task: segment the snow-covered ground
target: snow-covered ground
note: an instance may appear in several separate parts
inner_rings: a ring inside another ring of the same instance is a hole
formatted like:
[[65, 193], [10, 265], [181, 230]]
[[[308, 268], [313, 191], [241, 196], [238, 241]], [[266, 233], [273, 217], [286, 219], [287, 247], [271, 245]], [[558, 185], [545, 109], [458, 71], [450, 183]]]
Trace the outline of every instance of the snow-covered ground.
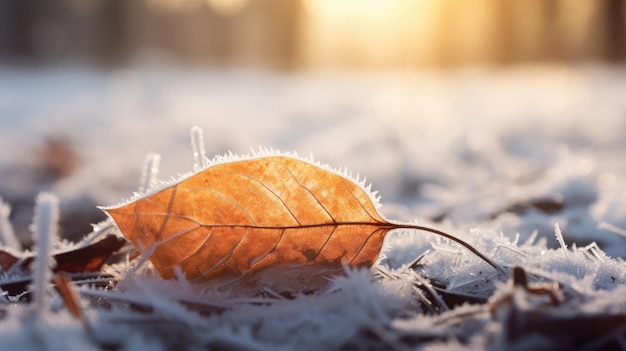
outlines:
[[[0, 194], [14, 209], [12, 220], [25, 243], [33, 199], [40, 190], [49, 190], [60, 196], [61, 212], [83, 220], [103, 218], [95, 205], [110, 205], [130, 197], [137, 188], [145, 154], [153, 151], [162, 155], [160, 176], [165, 179], [191, 170], [193, 164], [188, 130], [195, 124], [203, 128], [207, 154], [245, 153], [260, 146], [314, 155], [315, 159], [365, 176], [382, 197], [382, 213], [388, 218], [432, 223], [470, 243], [503, 267], [523, 266], [535, 281], [559, 281], [567, 302], [554, 310], [556, 315], [626, 314], [626, 265], [620, 257], [626, 257], [626, 70], [597, 67], [526, 67], [508, 71], [468, 70], [449, 73], [354, 73], [338, 72], [285, 74], [251, 71], [224, 72], [141, 66], [113, 72], [72, 69], [0, 69]], [[432, 317], [418, 301], [415, 278], [402, 266], [426, 252], [417, 271], [450, 290], [484, 298], [505, 295], [511, 290], [503, 284], [507, 278], [459, 247], [424, 233], [389, 234], [382, 266], [398, 275], [374, 282], [360, 270], [337, 280], [329, 292], [288, 300], [240, 301], [183, 286], [133, 273], [124, 276], [116, 293], [124, 299], [142, 299], [155, 309], [150, 317], [124, 309], [88, 308], [87, 313], [98, 334], [127, 349], [170, 349], [178, 341], [194, 349], [210, 346], [249, 349], [298, 349], [453, 347], [500, 349], [513, 342], [520, 349], [549, 345], [544, 337], [516, 340], [507, 321], [514, 312], [546, 310], [539, 306], [545, 296], [529, 297], [514, 291], [512, 302], [491, 314], [465, 306]], [[27, 328], [27, 308], [11, 307], [0, 321], [0, 337], [16, 349], [37, 349], [46, 344], [56, 349], [82, 350], [89, 342], [79, 326], [61, 311], [41, 319], [35, 328]], [[177, 294], [227, 305], [227, 312], [204, 317], [175, 303]], [[61, 149], [58, 161], [48, 164], [50, 141]], [[623, 321], [612, 341], [626, 349]], [[554, 232], [557, 222], [565, 241], [560, 245]], [[85, 299], [98, 293], [88, 290]]]

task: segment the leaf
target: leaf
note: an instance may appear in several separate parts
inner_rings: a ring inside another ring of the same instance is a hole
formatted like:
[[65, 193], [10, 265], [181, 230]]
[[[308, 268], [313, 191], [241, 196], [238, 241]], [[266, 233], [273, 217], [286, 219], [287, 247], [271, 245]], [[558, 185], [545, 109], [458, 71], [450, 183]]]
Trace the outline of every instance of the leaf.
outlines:
[[[108, 235], [103, 239], [85, 246], [53, 255], [55, 263], [53, 270], [56, 273], [64, 272], [71, 273], [95, 273], [100, 271], [102, 267], [112, 255], [120, 249], [128, 242], [124, 239], [114, 235]], [[0, 262], [1, 272], [6, 272], [15, 266], [21, 270], [30, 270], [35, 256], [27, 256], [23, 258], [19, 258], [5, 251], [0, 250]], [[23, 298], [29, 299], [29, 296], [23, 295], [31, 281], [31, 277], [28, 275], [0, 281], [0, 289], [9, 293], [10, 296], [21, 294]]]
[[110, 257], [127, 243], [124, 239], [114, 235], [107, 235], [106, 237], [90, 245], [73, 250], [57, 254], [53, 256], [57, 264], [53, 271], [58, 272], [63, 271], [69, 273], [96, 272], [100, 270]]
[[[105, 238], [89, 245], [71, 250], [55, 254], [53, 258], [56, 263], [53, 270], [55, 272], [63, 271], [71, 273], [95, 272], [99, 271], [112, 254], [119, 250], [127, 242], [122, 238], [112, 235], [107, 235]], [[8, 252], [0, 249], [0, 271], [7, 271], [15, 264], [19, 262], [20, 258], [16, 257]], [[23, 259], [18, 267], [29, 269], [34, 259], [34, 256], [28, 256]]]
[[[341, 272], [345, 264], [358, 267], [370, 267], [377, 259], [385, 236], [390, 230], [399, 228], [422, 229], [437, 233], [468, 246], [460, 240], [431, 228], [390, 222], [380, 215], [369, 191], [333, 171], [299, 159], [283, 156], [272, 156], [228, 162], [214, 165], [158, 192], [118, 207], [105, 209], [124, 235], [137, 247], [150, 253], [150, 259], [162, 277], [172, 278], [175, 267], [180, 266], [190, 280], [215, 281], [224, 283], [237, 282], [244, 278], [246, 286], [265, 285], [281, 291], [316, 289], [328, 284], [328, 277]], [[473, 252], [486, 259], [472, 248]]]
[[1, 271], [6, 271], [12, 267], [15, 263], [19, 261], [19, 259], [8, 252], [1, 250], [0, 251], [0, 265]]

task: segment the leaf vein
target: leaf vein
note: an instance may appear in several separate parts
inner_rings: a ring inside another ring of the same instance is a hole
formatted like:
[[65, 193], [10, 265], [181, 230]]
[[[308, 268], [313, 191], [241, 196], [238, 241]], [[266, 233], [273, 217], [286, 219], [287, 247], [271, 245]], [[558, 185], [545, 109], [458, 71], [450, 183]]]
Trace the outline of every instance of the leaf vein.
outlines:
[[[172, 186], [172, 190], [168, 204], [166, 212], [171, 214], [177, 190], [177, 185]], [[169, 216], [166, 216], [163, 220], [160, 227], [155, 236], [156, 238], [160, 239], [166, 227], [169, 220]]]
[[346, 183], [348, 181], [344, 178], [341, 178], [341, 182], [351, 195], [352, 197], [358, 204], [368, 217], [370, 217], [373, 222], [378, 223], [383, 223], [385, 222], [381, 222], [376, 218], [366, 209], [358, 198], [354, 193], [348, 186]]
[[[282, 228], [281, 233], [277, 241], [272, 248], [269, 249], [269, 250], [250, 261], [250, 270], [253, 268], [251, 267], [255, 265], [276, 249], [277, 246], [279, 245], [283, 238], [284, 234], [287, 229], [286, 228]], [[245, 272], [246, 273], [249, 271]]]
[[215, 194], [215, 195], [220, 197], [225, 200], [238, 207], [248, 216], [255, 226], [256, 222], [252, 214], [241, 205], [234, 200], [227, 196], [216, 191], [211, 189], [201, 188], [192, 188], [186, 187], [184, 188], [180, 188], [186, 190], [199, 191], [211, 193]]
[[335, 226], [330, 233], [326, 239], [324, 243], [317, 252], [311, 259], [310, 261], [315, 261], [320, 254], [329, 242], [330, 240], [333, 236], [338, 227], [339, 226]]
[[234, 246], [230, 249], [228, 253], [211, 267], [207, 270], [200, 275], [204, 276], [212, 271], [222, 264], [231, 257], [236, 248], [240, 245], [246, 236], [247, 236], [249, 228], [245, 228], [245, 230], [242, 236], [241, 237]]
[[348, 264], [351, 265], [352, 265], [352, 263], [360, 254], [367, 244], [370, 239], [378, 232], [382, 230], [385, 230], [385, 228], [379, 228], [375, 230], [363, 241], [363, 243], [352, 259], [350, 260]]
[[317, 197], [309, 188], [305, 186], [296, 178], [288, 167], [284, 164], [285, 163], [273, 161], [277, 163], [278, 163], [283, 167], [286, 169], [286, 170], [298, 185], [310, 194], [315, 200], [319, 206], [323, 209], [333, 222], [336, 222], [336, 220], [328, 210], [321, 202]]
[[190, 259], [203, 248], [211, 237], [213, 232], [214, 227], [211, 227], [205, 238], [204, 238], [202, 242], [194, 252], [189, 256], [180, 262], [179, 265], [181, 266], [185, 263]]
[[228, 172], [230, 173], [239, 175], [250, 179], [253, 181], [257, 182], [259, 184], [275, 197], [282, 203], [284, 207], [298, 224], [301, 224], [297, 217], [295, 215], [291, 210], [286, 204], [283, 199], [268, 187], [261, 181], [259, 179], [255, 178], [250, 175], [243, 173], [225, 169], [224, 172]]

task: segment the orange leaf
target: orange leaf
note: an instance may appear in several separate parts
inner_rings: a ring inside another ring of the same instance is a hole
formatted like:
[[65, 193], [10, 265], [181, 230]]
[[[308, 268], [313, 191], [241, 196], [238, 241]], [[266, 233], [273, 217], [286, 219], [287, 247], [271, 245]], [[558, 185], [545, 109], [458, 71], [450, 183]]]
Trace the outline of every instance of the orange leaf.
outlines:
[[276, 289], [297, 290], [316, 289], [328, 283], [328, 276], [340, 272], [344, 264], [360, 267], [370, 267], [376, 260], [387, 232], [399, 228], [423, 229], [443, 235], [468, 246], [460, 240], [430, 228], [389, 222], [378, 213], [369, 193], [353, 182], [329, 170], [299, 159], [282, 156], [260, 158], [222, 163], [210, 167], [165, 189], [116, 208], [105, 209], [126, 237], [136, 246], [150, 251], [150, 259], [163, 278], [173, 277], [175, 267], [180, 266], [189, 280], [209, 280], [225, 283], [239, 281], [243, 277], [248, 286], [267, 285]]

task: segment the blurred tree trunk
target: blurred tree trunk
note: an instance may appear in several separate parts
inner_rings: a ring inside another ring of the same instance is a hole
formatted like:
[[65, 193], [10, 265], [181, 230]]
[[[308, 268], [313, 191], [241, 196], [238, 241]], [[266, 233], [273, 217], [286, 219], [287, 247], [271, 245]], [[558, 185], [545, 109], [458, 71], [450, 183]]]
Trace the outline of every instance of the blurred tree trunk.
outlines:
[[563, 60], [564, 58], [563, 46], [560, 40], [558, 30], [556, 24], [556, 20], [558, 13], [558, 6], [556, 0], [546, 0], [542, 2], [542, 11], [541, 15], [544, 23], [543, 27], [544, 27], [545, 36], [543, 39], [543, 52], [542, 59], [550, 61], [555, 60]]
[[435, 14], [436, 18], [433, 30], [435, 34], [433, 46], [433, 63], [437, 66], [444, 68], [447, 68], [453, 66], [458, 63], [455, 56], [455, 42], [456, 22], [457, 11], [455, 11], [455, 3], [450, 0], [440, 0], [433, 4], [435, 7]]
[[7, 21], [2, 24], [3, 35], [6, 37], [6, 48], [9, 56], [17, 58], [33, 58], [36, 52], [32, 42], [32, 38], [38, 15], [40, 12], [41, 3], [36, 0], [10, 0], [3, 3], [3, 10], [8, 12], [3, 16]]
[[512, 17], [516, 15], [513, 11], [513, 1], [509, 0], [505, 1], [497, 1], [490, 5], [494, 6], [493, 15], [494, 20], [493, 49], [493, 63], [501, 65], [510, 64], [516, 61], [517, 57], [514, 57], [515, 47]]
[[303, 7], [300, 1], [292, 0], [255, 0], [249, 2], [243, 10], [236, 29], [238, 61], [248, 64], [266, 66], [277, 69], [288, 70], [296, 67], [299, 60], [298, 54], [300, 35], [300, 29]]
[[129, 36], [128, 30], [129, 10], [128, 5], [133, 1], [125, 0], [107, 0], [102, 3], [101, 14], [102, 21], [100, 24], [100, 41], [101, 43], [98, 58], [102, 64], [109, 65], [118, 65], [123, 63], [129, 58], [131, 49], [127, 39]]
[[607, 0], [606, 9], [606, 28], [607, 58], [609, 62], [623, 62], [626, 58], [626, 44], [625, 25], [624, 20], [626, 7], [624, 5], [624, 0]]

